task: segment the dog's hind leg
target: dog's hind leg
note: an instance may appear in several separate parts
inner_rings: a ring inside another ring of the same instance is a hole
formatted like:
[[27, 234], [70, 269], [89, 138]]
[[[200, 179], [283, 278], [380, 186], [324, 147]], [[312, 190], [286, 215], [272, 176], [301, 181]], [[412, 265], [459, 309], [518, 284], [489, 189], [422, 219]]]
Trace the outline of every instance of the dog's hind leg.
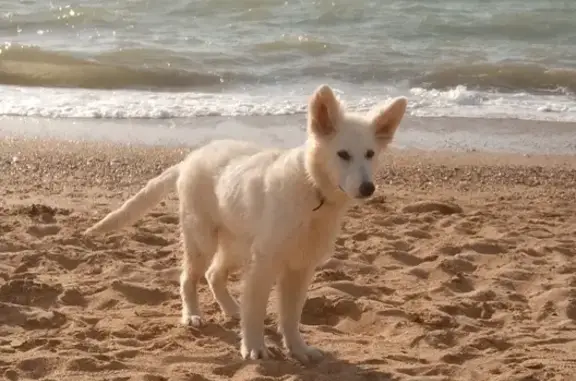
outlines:
[[207, 267], [216, 250], [217, 244], [217, 234], [216, 229], [191, 220], [188, 216], [181, 216], [183, 252], [182, 270], [180, 278], [180, 294], [182, 302], [182, 324], [198, 327], [203, 323], [201, 316], [198, 299], [198, 281], [203, 277]]
[[224, 313], [230, 318], [239, 318], [240, 310], [238, 303], [230, 293], [227, 287], [227, 283], [230, 272], [241, 266], [242, 262], [249, 253], [249, 247], [245, 247], [226, 231], [220, 231], [218, 237], [218, 249], [214, 258], [205, 275], [209, 286], [215, 299]]
[[206, 273], [206, 278], [213, 295], [224, 314], [231, 318], [239, 318], [240, 310], [238, 303], [230, 293], [227, 287], [227, 283], [230, 269], [225, 262], [224, 255], [219, 251]]

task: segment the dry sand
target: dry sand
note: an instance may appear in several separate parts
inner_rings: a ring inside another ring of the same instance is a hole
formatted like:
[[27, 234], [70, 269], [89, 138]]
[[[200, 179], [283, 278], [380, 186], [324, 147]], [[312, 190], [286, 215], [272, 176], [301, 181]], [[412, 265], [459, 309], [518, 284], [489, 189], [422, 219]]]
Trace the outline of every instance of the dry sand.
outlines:
[[[576, 374], [576, 157], [531, 157], [474, 153], [459, 154], [406, 151], [390, 153], [379, 180], [378, 196], [349, 212], [332, 261], [315, 276], [304, 311], [302, 329], [307, 341], [331, 353], [322, 363], [306, 367], [282, 358], [265, 362], [250, 362], [240, 360], [237, 322], [225, 321], [204, 283], [201, 288], [202, 302], [209, 324], [199, 331], [179, 326], [178, 270], [180, 253], [175, 194], [135, 226], [107, 236], [87, 239], [80, 232], [119, 204], [161, 170], [181, 158], [185, 149], [140, 148], [4, 139], [0, 144], [0, 372], [6, 379], [81, 380], [311, 380], [492, 380], [496, 381], [573, 380]], [[267, 331], [271, 345], [279, 346], [279, 336], [274, 333], [275, 313], [271, 303]], [[237, 276], [231, 286], [238, 292]]]

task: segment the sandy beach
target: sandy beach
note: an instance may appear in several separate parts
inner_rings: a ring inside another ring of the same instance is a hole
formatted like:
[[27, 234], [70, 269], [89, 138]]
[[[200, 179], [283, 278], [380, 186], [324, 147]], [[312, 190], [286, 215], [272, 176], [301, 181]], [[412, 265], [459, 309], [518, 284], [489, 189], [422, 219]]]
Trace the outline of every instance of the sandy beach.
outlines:
[[[241, 361], [237, 323], [224, 319], [204, 282], [201, 287], [202, 304], [209, 324], [200, 330], [179, 326], [180, 303], [178, 290], [180, 252], [175, 193], [134, 226], [102, 237], [83, 238], [82, 231], [118, 205], [166, 167], [183, 158], [186, 148], [133, 147], [98, 143], [68, 143], [60, 141], [4, 138], [0, 142], [0, 373], [6, 380], [162, 380], [197, 381], [226, 379], [269, 381], [277, 380], [568, 381], [576, 374], [576, 157], [394, 150], [388, 154], [379, 177], [376, 197], [349, 210], [333, 259], [316, 273], [301, 320], [305, 339], [329, 353], [322, 363], [306, 366], [281, 357], [265, 362]], [[275, 306], [272, 298], [266, 334], [272, 347], [281, 345], [275, 330]], [[238, 293], [238, 275], [232, 283], [233, 292]]]

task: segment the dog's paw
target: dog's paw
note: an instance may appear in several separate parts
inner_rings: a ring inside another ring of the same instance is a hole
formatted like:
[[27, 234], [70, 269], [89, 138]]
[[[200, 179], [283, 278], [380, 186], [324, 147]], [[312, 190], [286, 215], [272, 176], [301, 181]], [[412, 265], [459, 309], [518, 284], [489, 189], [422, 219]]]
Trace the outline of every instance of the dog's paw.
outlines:
[[203, 320], [200, 316], [196, 315], [183, 315], [181, 319], [181, 323], [186, 326], [189, 326], [195, 328], [199, 328], [203, 326], [204, 325], [204, 321]]
[[270, 353], [265, 344], [257, 345], [250, 345], [246, 344], [244, 340], [242, 340], [241, 347], [241, 354], [244, 359], [259, 360], [260, 359], [265, 360], [270, 358]]
[[312, 346], [303, 345], [301, 346], [293, 347], [288, 349], [289, 354], [300, 362], [305, 364], [318, 362], [323, 359], [324, 355], [322, 351], [317, 348]]

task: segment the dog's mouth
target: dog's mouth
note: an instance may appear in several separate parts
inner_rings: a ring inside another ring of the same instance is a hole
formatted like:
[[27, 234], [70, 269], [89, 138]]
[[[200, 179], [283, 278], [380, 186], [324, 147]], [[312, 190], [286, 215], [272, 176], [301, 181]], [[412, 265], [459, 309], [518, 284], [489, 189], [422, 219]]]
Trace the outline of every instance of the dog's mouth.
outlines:
[[343, 186], [338, 185], [338, 189], [342, 192], [350, 197], [356, 200], [365, 200], [369, 199], [374, 196], [374, 194], [368, 195], [363, 195], [359, 193], [356, 194], [352, 197], [341, 187]]
[[362, 194], [357, 194], [354, 198], [355, 200], [364, 201], [369, 199], [373, 197], [373, 195], [368, 196], [360, 195]]

